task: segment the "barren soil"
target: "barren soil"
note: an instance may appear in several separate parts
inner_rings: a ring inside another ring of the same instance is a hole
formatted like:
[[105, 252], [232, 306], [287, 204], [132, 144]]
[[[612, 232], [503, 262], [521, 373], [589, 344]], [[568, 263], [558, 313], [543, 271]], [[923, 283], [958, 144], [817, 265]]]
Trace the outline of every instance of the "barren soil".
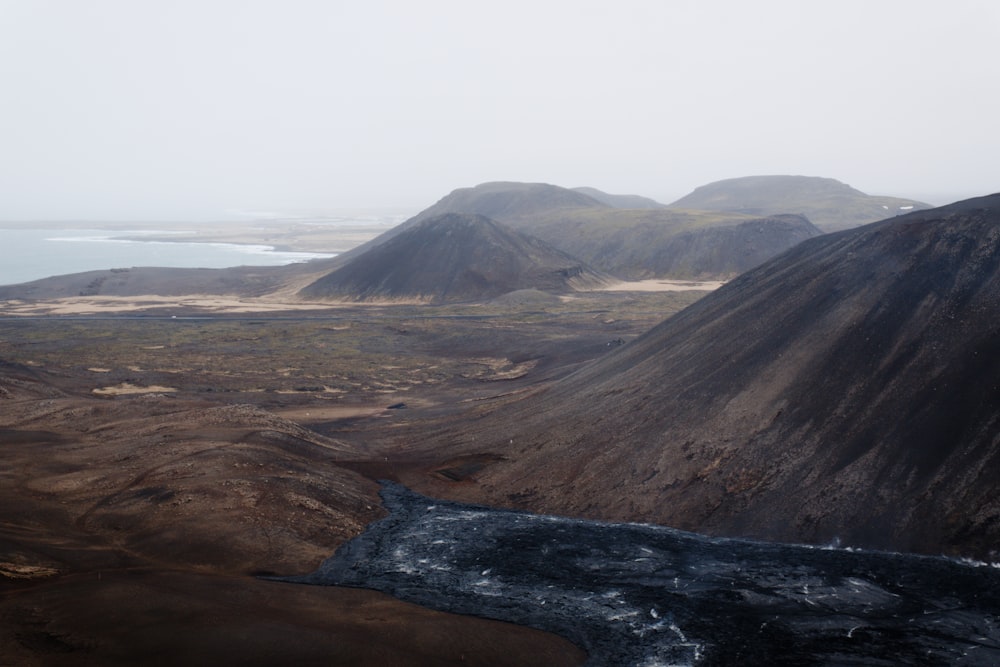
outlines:
[[451, 421], [479, 403], [501, 400], [557, 379], [644, 331], [701, 295], [701, 291], [584, 293], [568, 301], [527, 296], [486, 304], [439, 307], [400, 305], [337, 306], [188, 298], [172, 301], [166, 316], [160, 299], [78, 299], [6, 305], [0, 326], [0, 652], [6, 664], [239, 664], [520, 665], [580, 664], [585, 653], [562, 638], [502, 623], [432, 612], [368, 591], [294, 586], [258, 580], [256, 574], [308, 572], [383, 513], [373, 479], [411, 471], [460, 479], [478, 463], [412, 455], [409, 435], [423, 423]]

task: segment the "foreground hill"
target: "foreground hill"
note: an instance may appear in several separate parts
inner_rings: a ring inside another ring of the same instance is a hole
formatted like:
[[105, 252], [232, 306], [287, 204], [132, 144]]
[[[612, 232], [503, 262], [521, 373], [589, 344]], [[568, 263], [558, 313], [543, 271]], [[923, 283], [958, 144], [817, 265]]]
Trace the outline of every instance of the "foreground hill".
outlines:
[[737, 178], [718, 181], [696, 188], [692, 193], [670, 204], [671, 208], [723, 211], [766, 216], [785, 213], [804, 215], [825, 232], [854, 227], [911, 211], [930, 208], [930, 205], [914, 200], [868, 195], [834, 179], [800, 176], [767, 175]]
[[888, 549], [970, 554], [996, 560], [1000, 533], [1000, 496], [995, 483], [1000, 470], [1000, 319], [1000, 195], [993, 195], [812, 239], [740, 277], [630, 343], [555, 385], [436, 437], [436, 443], [485, 442], [482, 451], [504, 459], [479, 471], [477, 485], [438, 485], [435, 491], [495, 503], [601, 518], [650, 521], [716, 533], [818, 543], [836, 541]]
[[503, 226], [481, 215], [451, 213], [425, 219], [364, 253], [303, 289], [301, 295], [311, 298], [342, 298], [352, 300], [415, 300], [436, 302], [490, 299], [516, 290], [533, 289], [558, 293], [571, 291], [576, 287], [594, 287], [610, 282], [610, 278], [588, 267], [579, 261], [541, 241]]
[[[475, 187], [456, 190], [390, 233], [388, 237], [413, 224], [444, 213], [473, 213], [486, 216], [536, 237], [598, 269], [624, 279], [663, 278], [727, 278], [746, 270], [805, 239], [822, 233], [804, 218], [787, 216], [763, 218], [735, 213], [703, 211], [685, 211], [650, 208], [614, 208], [580, 192], [546, 184], [508, 183], [485, 183]], [[380, 236], [373, 244], [385, 242]]]

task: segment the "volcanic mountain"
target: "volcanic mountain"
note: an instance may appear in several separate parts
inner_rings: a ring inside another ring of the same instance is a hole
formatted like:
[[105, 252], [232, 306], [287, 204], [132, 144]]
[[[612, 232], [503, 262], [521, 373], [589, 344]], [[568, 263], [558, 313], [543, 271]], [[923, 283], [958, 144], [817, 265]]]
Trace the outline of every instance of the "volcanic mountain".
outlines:
[[721, 180], [699, 187], [684, 197], [670, 204], [670, 208], [721, 211], [763, 216], [787, 213], [804, 215], [823, 231], [834, 231], [854, 227], [911, 211], [930, 208], [930, 204], [908, 199], [868, 195], [834, 179], [802, 176], [766, 175]]
[[508, 228], [480, 215], [450, 213], [422, 220], [304, 288], [300, 294], [312, 298], [342, 298], [352, 300], [416, 300], [436, 303], [488, 299], [520, 289], [532, 289], [560, 293], [583, 287], [596, 287], [612, 280], [581, 262], [537, 239]]
[[[595, 192], [604, 199], [612, 196], [589, 190], [570, 190], [553, 185], [500, 182], [456, 190], [391, 232], [389, 236], [423, 220], [445, 213], [473, 213], [486, 216], [536, 237], [598, 269], [624, 279], [663, 278], [727, 278], [746, 270], [805, 239], [822, 233], [807, 220], [799, 216], [763, 217], [724, 212], [671, 210], [644, 205], [636, 208], [616, 208], [583, 193]], [[383, 242], [381, 237], [371, 244]]]
[[804, 239], [822, 233], [802, 216], [779, 215], [763, 217], [730, 212], [668, 209], [657, 202], [637, 195], [611, 195], [592, 188], [569, 189], [541, 183], [496, 182], [455, 190], [424, 211], [378, 237], [329, 259], [278, 267], [239, 267], [224, 269], [119, 268], [57, 276], [18, 285], [0, 286], [0, 299], [41, 299], [80, 296], [111, 296], [216, 294], [249, 297], [295, 292], [422, 221], [447, 213], [482, 215], [537, 238], [599, 270], [629, 280], [651, 278], [702, 279], [728, 278], [747, 270]]
[[[396, 227], [340, 256], [341, 260], [355, 257], [390, 239], [422, 221], [449, 213], [480, 215], [513, 227], [523, 227], [518, 222], [562, 211], [574, 212], [589, 209], [609, 212], [613, 207], [582, 193], [547, 184], [511, 182], [489, 182], [470, 188], [460, 188], [453, 191], [434, 204]], [[530, 234], [535, 235], [532, 230], [526, 229]]]
[[440, 456], [460, 452], [475, 440], [486, 464], [461, 485], [425, 477], [424, 487], [460, 498], [605, 519], [649, 521], [712, 533], [815, 543], [835, 542], [905, 551], [959, 553], [997, 560], [1000, 537], [1000, 333], [1000, 195], [992, 195], [811, 239], [732, 281], [645, 334], [568, 377], [522, 399], [496, 404], [452, 432], [447, 428], [432, 436]]
[[469, 188], [456, 189], [433, 205], [414, 217], [419, 220], [449, 212], [476, 213], [501, 221], [529, 219], [542, 214], [548, 215], [557, 210], [598, 209], [611, 209], [615, 208], [585, 193], [544, 183], [498, 182], [488, 182]]

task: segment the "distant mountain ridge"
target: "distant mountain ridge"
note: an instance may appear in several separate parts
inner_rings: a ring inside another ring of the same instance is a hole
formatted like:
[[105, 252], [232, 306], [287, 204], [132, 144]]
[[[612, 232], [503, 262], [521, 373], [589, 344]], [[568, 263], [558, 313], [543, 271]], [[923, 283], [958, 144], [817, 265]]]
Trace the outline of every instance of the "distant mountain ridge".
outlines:
[[762, 175], [721, 180], [701, 186], [686, 196], [670, 204], [669, 208], [724, 211], [750, 215], [799, 214], [805, 216], [818, 227], [827, 232], [850, 228], [913, 211], [931, 208], [929, 204], [909, 199], [868, 195], [832, 178], [774, 175]]
[[0, 286], [0, 299], [53, 298], [82, 295], [221, 294], [255, 296], [282, 291], [294, 291], [428, 218], [447, 213], [470, 213], [484, 216], [539, 239], [593, 267], [621, 279], [729, 279], [808, 238], [839, 227], [849, 227], [928, 206], [920, 202], [888, 197], [871, 197], [833, 179], [793, 176], [754, 176], [708, 184], [667, 207], [639, 195], [612, 195], [593, 188], [569, 189], [542, 183], [492, 182], [453, 191], [422, 212], [372, 240], [332, 258], [289, 267], [237, 267], [229, 269], [171, 269], [148, 267], [88, 272], [44, 279], [21, 285]]
[[430, 207], [420, 212], [412, 220], [418, 221], [446, 213], [474, 213], [500, 221], [523, 218], [560, 209], [609, 209], [614, 208], [583, 193], [544, 183], [489, 182], [472, 187], [456, 189]]
[[[581, 192], [547, 184], [498, 182], [455, 190], [390, 233], [389, 237], [420, 221], [447, 212], [480, 214], [536, 237], [600, 270], [624, 279], [665, 278], [730, 278], [804, 239], [822, 233], [802, 217], [757, 217], [725, 212], [684, 211], [652, 208], [625, 209], [615, 208]], [[384, 242], [381, 236], [372, 245]]]
[[610, 215], [577, 214], [576, 218], [553, 223], [549, 233], [554, 237], [559, 233], [559, 247], [574, 255], [582, 257], [596, 267], [627, 280], [662, 278], [673, 279], [728, 279], [754, 267], [781, 251], [822, 233], [804, 217], [795, 215], [780, 215], [763, 218], [736, 216], [727, 219], [700, 212], [660, 210], [651, 211], [630, 209], [617, 211]]
[[392, 300], [415, 299], [434, 303], [488, 299], [517, 290], [532, 289], [558, 293], [569, 292], [576, 288], [601, 286], [611, 281], [609, 277], [539, 240], [506, 227], [482, 215], [447, 213], [422, 220], [384, 242], [355, 257], [348, 263], [304, 288], [300, 294], [310, 298], [344, 298], [350, 300]]
[[[996, 488], [1000, 457], [1000, 195], [992, 195], [811, 239], [737, 278], [634, 341], [528, 399], [486, 411], [464, 425], [463, 443], [474, 439], [498, 461], [477, 475], [477, 485], [435, 487], [435, 491], [464, 499], [602, 519], [649, 521], [712, 533], [814, 543], [834, 542], [893, 550], [959, 554], [1000, 561], [1000, 495]], [[448, 452], [451, 434], [436, 435], [438, 451]]]

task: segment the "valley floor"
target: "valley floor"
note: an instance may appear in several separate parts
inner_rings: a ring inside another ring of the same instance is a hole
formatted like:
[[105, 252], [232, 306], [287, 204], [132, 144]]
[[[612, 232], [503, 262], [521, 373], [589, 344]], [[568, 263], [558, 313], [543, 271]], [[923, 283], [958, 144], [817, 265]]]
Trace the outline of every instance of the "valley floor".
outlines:
[[244, 663], [428, 665], [432, 664], [537, 665], [580, 664], [585, 654], [562, 638], [517, 626], [430, 611], [369, 591], [292, 586], [259, 580], [255, 574], [307, 572], [383, 514], [374, 478], [397, 474], [441, 476], [441, 461], [406, 454], [423, 424], [460, 424], [469, 408], [551, 382], [630, 339], [701, 296], [702, 292], [585, 293], [571, 300], [451, 306], [383, 305], [319, 307], [210, 299], [79, 299], [4, 305], [0, 327], [0, 653], [9, 664], [39, 665]]

